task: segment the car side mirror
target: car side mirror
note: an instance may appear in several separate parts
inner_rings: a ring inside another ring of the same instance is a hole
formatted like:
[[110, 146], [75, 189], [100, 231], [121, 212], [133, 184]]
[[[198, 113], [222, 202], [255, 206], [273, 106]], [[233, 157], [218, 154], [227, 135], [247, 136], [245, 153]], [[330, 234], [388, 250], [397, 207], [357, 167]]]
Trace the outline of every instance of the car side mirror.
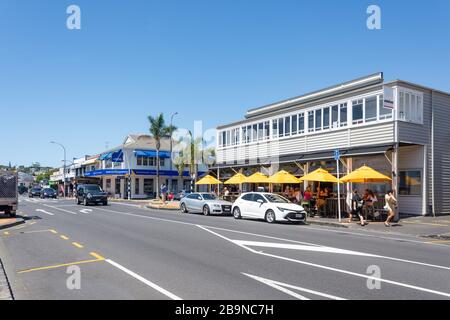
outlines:
[[262, 205], [264, 202], [262, 199], [258, 199], [257, 202]]

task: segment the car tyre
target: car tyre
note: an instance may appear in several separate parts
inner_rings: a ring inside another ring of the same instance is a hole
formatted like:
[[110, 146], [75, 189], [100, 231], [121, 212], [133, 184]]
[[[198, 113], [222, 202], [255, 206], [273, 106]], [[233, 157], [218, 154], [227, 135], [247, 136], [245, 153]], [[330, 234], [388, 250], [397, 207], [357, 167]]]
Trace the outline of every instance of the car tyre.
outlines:
[[203, 208], [203, 214], [206, 216], [210, 215], [210, 209], [208, 205], [205, 205]]
[[16, 217], [16, 212], [15, 211], [11, 211], [9, 214], [10, 217], [12, 218]]
[[235, 207], [233, 210], [233, 217], [236, 219], [240, 219], [242, 218], [241, 213], [239, 207]]
[[185, 203], [182, 203], [180, 207], [182, 213], [188, 213], [188, 209], [187, 211]]
[[274, 223], [276, 220], [275, 214], [273, 210], [268, 210], [266, 213], [265, 218], [266, 222], [270, 223]]
[[84, 206], [88, 206], [87, 198], [84, 198], [83, 203]]

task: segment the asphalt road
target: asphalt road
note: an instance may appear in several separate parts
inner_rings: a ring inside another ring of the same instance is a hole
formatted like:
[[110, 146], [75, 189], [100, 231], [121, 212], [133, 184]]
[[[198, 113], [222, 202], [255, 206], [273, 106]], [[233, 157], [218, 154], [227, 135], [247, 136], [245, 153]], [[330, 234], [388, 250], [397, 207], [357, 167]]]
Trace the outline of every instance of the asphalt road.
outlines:
[[411, 236], [392, 236], [375, 233], [302, 225], [280, 224], [270, 225], [264, 222], [251, 220], [236, 220], [230, 216], [210, 216], [144, 209], [124, 203], [112, 203], [108, 206], [77, 206], [74, 200], [45, 200], [21, 198], [19, 211], [29, 219], [25, 224], [0, 233], [0, 256], [5, 266], [16, 299], [245, 299], [253, 300], [288, 299], [450, 299], [450, 246], [430, 243]]

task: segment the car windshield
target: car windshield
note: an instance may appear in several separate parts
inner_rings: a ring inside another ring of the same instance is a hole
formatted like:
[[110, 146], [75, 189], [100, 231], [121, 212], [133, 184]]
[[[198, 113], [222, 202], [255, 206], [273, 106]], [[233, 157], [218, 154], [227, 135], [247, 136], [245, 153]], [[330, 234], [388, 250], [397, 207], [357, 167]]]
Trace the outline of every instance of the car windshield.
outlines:
[[202, 195], [203, 199], [206, 200], [215, 200], [216, 198], [213, 194], [205, 193], [203, 194]]
[[274, 203], [292, 203], [289, 200], [279, 195], [275, 194], [265, 194], [265, 196], [268, 200], [269, 202]]
[[54, 190], [50, 188], [47, 188], [42, 191], [46, 192], [53, 192]]
[[33, 188], [32, 191], [41, 191], [41, 189], [39, 188]]
[[99, 186], [86, 186], [85, 188], [87, 192], [100, 192], [102, 191]]

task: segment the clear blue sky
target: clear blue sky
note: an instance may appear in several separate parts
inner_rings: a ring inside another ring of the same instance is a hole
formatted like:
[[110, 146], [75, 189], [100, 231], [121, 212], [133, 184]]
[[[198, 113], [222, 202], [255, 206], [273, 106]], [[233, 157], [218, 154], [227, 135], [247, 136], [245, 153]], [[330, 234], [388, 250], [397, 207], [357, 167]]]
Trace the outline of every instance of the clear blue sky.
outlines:
[[[49, 144], [50, 139], [66, 144], [69, 158], [101, 152], [108, 141], [110, 147], [120, 144], [127, 133], [148, 133], [147, 115], [163, 111], [168, 119], [171, 112], [179, 111], [174, 123], [179, 127], [192, 128], [194, 120], [202, 120], [206, 128], [241, 119], [247, 109], [277, 101], [375, 72], [384, 71], [386, 80], [401, 78], [450, 92], [450, 1], [373, 1], [353, 0], [339, 1], [193, 0], [189, 1], [111, 0], [0, 0], [0, 117], [1, 121], [0, 164], [29, 164], [35, 161], [56, 167], [61, 164], [62, 152], [57, 146]], [[382, 30], [372, 32], [366, 28], [366, 10], [369, 4], [378, 4], [382, 11]], [[82, 29], [73, 31], [66, 29], [66, 7], [71, 4], [80, 5], [82, 13]]]

